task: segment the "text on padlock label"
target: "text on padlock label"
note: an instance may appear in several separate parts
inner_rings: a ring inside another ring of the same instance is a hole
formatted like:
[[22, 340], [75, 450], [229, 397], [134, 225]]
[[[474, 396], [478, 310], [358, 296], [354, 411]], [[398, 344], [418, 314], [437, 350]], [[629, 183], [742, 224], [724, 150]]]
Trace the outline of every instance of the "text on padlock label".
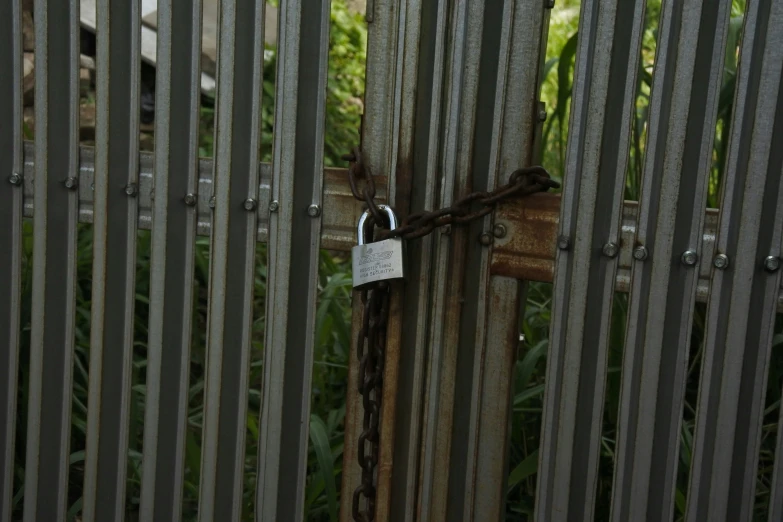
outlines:
[[353, 247], [352, 252], [353, 280], [353, 288], [369, 283], [382, 280], [404, 278], [403, 267], [403, 242], [399, 239], [395, 238]]

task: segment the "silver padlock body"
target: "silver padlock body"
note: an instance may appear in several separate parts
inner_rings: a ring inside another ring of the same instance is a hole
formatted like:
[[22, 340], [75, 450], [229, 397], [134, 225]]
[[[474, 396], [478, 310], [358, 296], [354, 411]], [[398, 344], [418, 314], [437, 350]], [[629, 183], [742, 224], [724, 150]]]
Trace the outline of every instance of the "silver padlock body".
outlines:
[[362, 245], [354, 246], [352, 250], [353, 288], [356, 288], [377, 281], [393, 279], [399, 279], [404, 277], [403, 260], [403, 242], [399, 237]]

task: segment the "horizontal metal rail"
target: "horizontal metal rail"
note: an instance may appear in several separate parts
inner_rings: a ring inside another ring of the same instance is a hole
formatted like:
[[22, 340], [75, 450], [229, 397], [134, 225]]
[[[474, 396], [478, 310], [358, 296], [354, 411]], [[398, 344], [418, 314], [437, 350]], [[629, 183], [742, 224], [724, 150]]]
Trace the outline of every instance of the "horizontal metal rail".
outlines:
[[[504, 237], [495, 239], [491, 268], [491, 273], [528, 281], [552, 282], [554, 267], [554, 257], [559, 219], [560, 196], [556, 194], [541, 194], [524, 200], [510, 200], [499, 205], [495, 221], [507, 229]], [[355, 232], [356, 217], [361, 213], [361, 203], [352, 198], [346, 169], [328, 168], [324, 170], [323, 220], [321, 245], [323, 249], [348, 252], [356, 243]], [[633, 239], [636, 233], [637, 202], [625, 201], [623, 210], [616, 289], [626, 293], [630, 285]], [[696, 300], [704, 303], [708, 296], [718, 216], [718, 209], [708, 209], [706, 215]], [[92, 147], [80, 147], [79, 222], [92, 223], [94, 153]], [[210, 235], [211, 219], [210, 196], [212, 192], [212, 160], [202, 158], [199, 163], [199, 176], [197, 204], [197, 234], [204, 236]], [[150, 230], [152, 225], [152, 169], [155, 155], [141, 152], [139, 162], [139, 229]], [[261, 163], [258, 211], [258, 242], [266, 242], [268, 237], [271, 167], [268, 163]], [[32, 143], [26, 141], [24, 156], [24, 216], [30, 218], [33, 214], [33, 199], [32, 174], [35, 160]], [[379, 176], [377, 201], [386, 201], [385, 180]], [[778, 297], [778, 310], [783, 312], [783, 286]]]
[[[554, 254], [559, 221], [560, 196], [553, 194], [540, 194], [523, 200], [510, 200], [499, 204], [495, 222], [504, 226], [506, 230], [504, 238], [495, 239], [491, 271], [494, 275], [503, 275], [529, 281], [552, 282], [554, 270]], [[618, 256], [619, 262], [616, 279], [616, 291], [628, 292], [630, 287], [634, 240], [636, 229], [638, 206], [635, 201], [624, 201]], [[699, 278], [696, 297], [698, 302], [706, 302], [709, 290], [719, 213], [719, 209], [707, 209], [705, 218], [702, 245], [702, 254], [699, 260]], [[783, 312], [783, 287], [778, 297], [778, 310]]]
[[[351, 193], [346, 169], [326, 168], [324, 172], [324, 190], [323, 221], [321, 247], [328, 250], [348, 251], [355, 243], [356, 221], [362, 210], [361, 203], [355, 200]], [[138, 225], [141, 230], [150, 230], [152, 226], [154, 154], [141, 152], [139, 160], [139, 181], [137, 195], [139, 206]], [[79, 155], [79, 222], [93, 223], [93, 185], [95, 164], [93, 147], [82, 146]], [[197, 235], [210, 236], [211, 218], [212, 173], [212, 159], [200, 159], [199, 164], [198, 183], [196, 199], [197, 219]], [[258, 195], [258, 242], [267, 242], [270, 209], [272, 172], [270, 163], [262, 163], [260, 167], [260, 183]], [[30, 219], [33, 215], [33, 172], [35, 161], [32, 143], [26, 141], [24, 153], [24, 216]], [[380, 202], [386, 202], [386, 179], [377, 175], [378, 192], [376, 198]]]

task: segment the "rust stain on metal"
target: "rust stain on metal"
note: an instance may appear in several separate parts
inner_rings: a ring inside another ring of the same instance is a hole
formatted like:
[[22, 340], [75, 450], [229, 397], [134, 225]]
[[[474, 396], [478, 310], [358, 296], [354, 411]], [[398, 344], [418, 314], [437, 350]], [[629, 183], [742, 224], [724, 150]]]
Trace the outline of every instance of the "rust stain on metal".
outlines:
[[358, 451], [358, 437], [362, 430], [363, 413], [362, 408], [362, 400], [356, 385], [359, 373], [359, 361], [355, 356], [357, 348], [356, 344], [358, 334], [362, 324], [363, 305], [360, 292], [354, 291], [352, 297], [352, 333], [351, 348], [349, 360], [345, 422], [342, 477], [340, 503], [340, 512], [339, 521], [344, 522], [352, 522], [352, 502], [353, 492], [361, 481], [361, 469], [356, 458]]
[[[420, 501], [417, 507], [420, 518], [422, 510], [428, 512], [427, 520], [440, 521], [447, 520], [448, 504], [454, 500], [449, 498], [449, 481], [455, 401], [457, 373], [458, 350], [460, 334], [460, 321], [462, 316], [465, 286], [465, 267], [470, 239], [471, 226], [461, 226], [452, 228], [451, 245], [451, 253], [448, 263], [450, 280], [445, 289], [443, 320], [439, 362], [440, 370], [437, 398], [427, 393], [425, 400], [425, 419], [429, 418], [433, 410], [437, 412], [437, 423], [424, 425], [423, 440], [431, 429], [434, 433], [434, 462], [435, 470], [429, 505], [424, 510]], [[427, 476], [420, 475], [419, 481], [423, 485]]]
[[496, 212], [495, 223], [503, 224], [508, 230], [507, 235], [500, 240], [496, 240], [491, 261], [491, 273], [530, 281], [552, 282], [553, 276], [555, 251], [560, 209], [560, 196], [556, 194], [535, 194], [521, 198], [516, 198], [500, 203]]
[[493, 277], [489, 289], [493, 314], [498, 320], [488, 322], [486, 350], [482, 357], [481, 392], [479, 399], [476, 431], [477, 435], [474, 458], [476, 465], [472, 478], [473, 488], [472, 508], [473, 520], [502, 520], [505, 509], [506, 480], [507, 476], [503, 463], [507, 459], [509, 440], [504, 427], [508, 426], [513, 404], [511, 390], [514, 380], [514, 362], [518, 340], [518, 312], [520, 303], [524, 298], [524, 286], [514, 279], [499, 277]]
[[[391, 484], [394, 460], [394, 438], [397, 421], [397, 397], [399, 377], [400, 359], [402, 348], [402, 330], [404, 291], [404, 281], [390, 281], [391, 295], [387, 331], [380, 420], [379, 449], [379, 459], [377, 471], [376, 522], [385, 522], [389, 519], [391, 508]], [[413, 172], [411, 160], [407, 157], [399, 159], [394, 177], [395, 189], [394, 206], [399, 219], [403, 219], [409, 214], [412, 188]], [[386, 187], [386, 183], [378, 181], [375, 186]]]
[[390, 281], [391, 294], [386, 344], [383, 381], [383, 392], [381, 404], [379, 461], [377, 471], [376, 522], [385, 522], [389, 519], [391, 504], [391, 482], [393, 471], [394, 449], [394, 439], [396, 420], [399, 367], [401, 350], [404, 285], [402, 281]]
[[412, 162], [407, 158], [402, 158], [398, 161], [395, 176], [396, 183], [394, 207], [399, 219], [401, 220], [406, 218], [410, 212], [410, 205], [412, 190], [413, 173]]

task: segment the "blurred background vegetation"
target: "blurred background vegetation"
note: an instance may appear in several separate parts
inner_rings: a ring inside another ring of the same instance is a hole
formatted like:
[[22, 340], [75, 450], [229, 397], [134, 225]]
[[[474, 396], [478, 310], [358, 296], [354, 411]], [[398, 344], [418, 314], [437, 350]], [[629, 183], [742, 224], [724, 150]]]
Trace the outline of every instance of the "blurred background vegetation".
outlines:
[[[350, 267], [344, 255], [323, 251], [321, 255], [309, 459], [305, 510], [308, 520], [336, 522], [342, 460], [343, 426], [350, 345]], [[532, 283], [527, 304], [520, 312], [520, 329], [526, 335], [516, 363], [506, 520], [527, 520], [533, 512], [551, 303], [551, 285]], [[325, 152], [325, 165], [342, 165], [340, 155], [358, 143], [364, 84], [366, 26], [362, 16], [347, 9], [343, 0], [332, 0]], [[551, 16], [542, 98], [547, 108], [541, 151], [542, 163], [558, 180], [563, 176], [568, 134], [568, 121], [579, 15], [579, 0], [558, 0]], [[81, 506], [86, 425], [92, 257], [90, 226], [79, 225], [77, 316], [69, 496], [69, 519], [78, 519]], [[209, 260], [209, 238], [199, 238], [196, 253], [194, 326], [191, 358], [184, 508], [184, 520], [196, 519], [199, 476]], [[138, 508], [140, 490], [142, 426], [144, 409], [150, 247], [148, 231], [139, 231], [132, 401], [127, 503], [131, 521]], [[627, 298], [617, 293], [614, 303], [596, 519], [607, 520], [609, 511]], [[254, 301], [255, 317], [248, 411], [244, 508], [247, 519], [252, 517], [259, 418], [266, 280], [266, 246], [258, 244]], [[642, 172], [647, 118], [661, 0], [648, 0], [639, 82], [625, 198], [637, 200]], [[726, 148], [745, 0], [732, 0], [732, 18], [707, 205], [717, 207]], [[21, 514], [24, 467], [29, 346], [32, 238], [30, 221], [25, 223], [23, 339], [16, 455], [15, 514]], [[683, 518], [703, 334], [704, 306], [698, 305], [694, 327], [681, 442], [676, 518]], [[773, 350], [758, 476], [757, 513], [766, 513], [780, 398], [783, 357], [779, 350]], [[262, 143], [263, 161], [271, 160], [276, 50], [269, 47], [265, 63]], [[214, 100], [204, 98], [201, 110], [200, 155], [212, 156]], [[775, 348], [783, 347], [783, 335], [775, 337]]]

